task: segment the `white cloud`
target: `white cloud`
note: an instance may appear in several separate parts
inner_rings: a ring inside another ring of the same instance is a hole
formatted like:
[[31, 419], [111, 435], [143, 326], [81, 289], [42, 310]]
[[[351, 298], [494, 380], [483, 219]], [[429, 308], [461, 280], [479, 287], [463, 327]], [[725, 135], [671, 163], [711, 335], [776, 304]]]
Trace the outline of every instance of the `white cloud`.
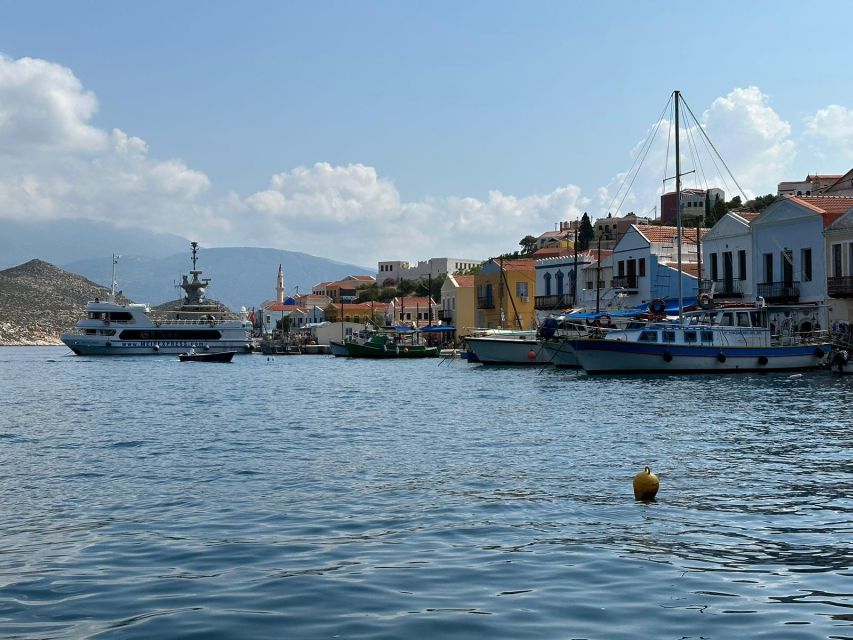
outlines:
[[812, 156], [821, 163], [820, 168], [811, 167], [808, 172], [821, 172], [825, 173], [846, 172], [850, 167], [850, 159], [853, 154], [853, 109], [838, 105], [830, 105], [819, 110], [813, 115], [805, 118], [806, 131], [804, 137]]
[[485, 201], [468, 197], [429, 198], [419, 202], [402, 203], [399, 193], [389, 180], [379, 177], [375, 169], [360, 164], [333, 166], [327, 163], [318, 163], [309, 168], [302, 167], [273, 176], [269, 189], [251, 195], [245, 199], [245, 206], [238, 206], [233, 197], [221, 206], [240, 214], [241, 222], [235, 226], [276, 246], [293, 248], [372, 266], [380, 259], [421, 259], [439, 255], [479, 258], [518, 248], [518, 242], [525, 235], [551, 229], [556, 221], [577, 217], [587, 202], [580, 194], [580, 188], [572, 185], [559, 188], [547, 195], [518, 198], [493, 190]]
[[[586, 209], [594, 218], [621, 205], [619, 213], [649, 214], [658, 203], [664, 176], [672, 176], [672, 148], [667, 151], [666, 120], [646, 156], [643, 171], [635, 177], [618, 174], [606, 185], [592, 191], [595, 202], [569, 183], [543, 195], [514, 196], [495, 189], [484, 198], [448, 196], [405, 202], [393, 183], [373, 167], [360, 164], [338, 165], [322, 162], [273, 174], [266, 188], [244, 197], [232, 191], [214, 203], [208, 194], [210, 184], [206, 175], [178, 159], [157, 159], [144, 140], [118, 129], [102, 130], [91, 123], [99, 104], [69, 68], [48, 61], [25, 58], [14, 60], [0, 54], [0, 218], [86, 218], [188, 235], [210, 246], [273, 246], [370, 266], [380, 259], [423, 259], [434, 256], [483, 258], [518, 248], [520, 238], [554, 228], [556, 222], [579, 217]], [[771, 107], [769, 97], [756, 87], [737, 88], [712, 102], [699, 119], [748, 195], [773, 192], [778, 181], [792, 177], [792, 163], [808, 141], [814, 148], [809, 161], [825, 152], [831, 160], [848, 162], [853, 146], [853, 110], [831, 104], [805, 120], [805, 130], [799, 134]], [[692, 160], [690, 139], [704, 149], [697, 127], [684, 125], [684, 171], [698, 170], [685, 179], [685, 186], [718, 186], [718, 167], [705, 155], [700, 166]], [[639, 142], [630, 154], [631, 159], [647, 152]], [[627, 196], [620, 185], [635, 180]], [[728, 179], [727, 196], [733, 196], [733, 185]]]
[[[769, 97], [756, 87], [737, 88], [713, 101], [709, 108], [696, 117], [713, 145], [708, 144], [699, 128], [686, 109], [681, 110], [681, 159], [682, 185], [686, 188], [723, 187], [728, 199], [738, 194], [738, 184], [748, 198], [776, 191], [776, 184], [791, 172], [798, 146], [794, 139], [791, 125], [780, 117], [769, 104]], [[631, 160], [646, 155], [641, 171], [619, 173], [604, 187], [599, 189], [600, 215], [610, 212], [623, 214], [633, 210], [640, 215], [653, 215], [661, 193], [675, 190], [674, 141], [673, 122], [670, 118], [664, 118], [647, 152], [644, 140], [637, 143], [630, 155]], [[652, 124], [646, 135], [651, 134], [655, 128]], [[632, 185], [626, 196], [626, 190], [633, 180]], [[719, 151], [722, 161], [713, 150]]]
[[118, 129], [107, 132], [91, 125], [90, 121], [97, 110], [97, 100], [67, 68], [52, 62], [27, 58], [15, 60], [0, 54], [0, 217], [45, 219], [82, 217], [129, 226], [145, 225], [154, 229], [185, 233], [202, 220], [219, 228], [227, 228], [227, 221], [213, 220], [209, 207], [198, 199], [209, 188], [209, 180], [203, 173], [189, 168], [180, 160], [155, 161], [149, 158], [147, 143]]

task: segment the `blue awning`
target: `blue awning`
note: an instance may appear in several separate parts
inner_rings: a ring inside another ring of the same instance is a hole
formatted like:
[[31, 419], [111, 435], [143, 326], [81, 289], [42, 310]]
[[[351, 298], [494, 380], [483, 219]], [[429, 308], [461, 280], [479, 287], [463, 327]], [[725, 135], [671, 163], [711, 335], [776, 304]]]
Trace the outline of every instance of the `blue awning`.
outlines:
[[432, 326], [421, 327], [419, 331], [427, 333], [448, 332], [455, 332], [455, 326], [447, 325], [434, 325]]

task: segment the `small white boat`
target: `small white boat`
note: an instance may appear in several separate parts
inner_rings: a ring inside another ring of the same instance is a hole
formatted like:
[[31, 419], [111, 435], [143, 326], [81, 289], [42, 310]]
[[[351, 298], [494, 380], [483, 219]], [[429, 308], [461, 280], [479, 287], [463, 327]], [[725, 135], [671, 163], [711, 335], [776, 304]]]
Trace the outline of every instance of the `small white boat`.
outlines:
[[464, 339], [468, 349], [467, 361], [493, 365], [543, 365], [549, 362], [548, 358], [542, 348], [543, 341], [538, 337], [536, 330], [524, 330], [522, 331], [494, 332], [487, 335], [469, 336]]

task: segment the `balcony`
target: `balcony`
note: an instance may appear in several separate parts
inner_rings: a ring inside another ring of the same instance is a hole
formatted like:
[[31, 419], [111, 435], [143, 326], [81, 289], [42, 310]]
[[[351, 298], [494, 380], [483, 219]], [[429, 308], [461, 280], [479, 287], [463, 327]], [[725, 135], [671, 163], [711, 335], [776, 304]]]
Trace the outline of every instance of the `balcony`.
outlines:
[[543, 310], [565, 308], [572, 306], [572, 294], [554, 294], [556, 295], [535, 296], [535, 309], [539, 310]]
[[768, 283], [758, 283], [757, 288], [757, 295], [764, 298], [767, 303], [794, 303], [799, 301], [800, 293], [800, 282], [772, 282]]
[[836, 298], [846, 298], [853, 297], [853, 276], [846, 276], [844, 277], [831, 277], [827, 279], [828, 296]]
[[495, 307], [493, 297], [490, 296], [486, 297], [477, 297], [477, 309], [492, 309]]
[[612, 288], [619, 288], [636, 291], [638, 288], [638, 280], [637, 276], [628, 275], [626, 276], [614, 276], [611, 281]]

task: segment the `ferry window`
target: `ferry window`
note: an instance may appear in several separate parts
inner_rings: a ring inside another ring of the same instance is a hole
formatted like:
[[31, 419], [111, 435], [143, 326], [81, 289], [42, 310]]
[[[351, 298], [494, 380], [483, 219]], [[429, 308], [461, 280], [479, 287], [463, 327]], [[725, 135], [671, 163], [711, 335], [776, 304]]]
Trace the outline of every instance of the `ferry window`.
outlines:
[[684, 338], [686, 343], [693, 343], [697, 342], [697, 331], [685, 331], [684, 334]]
[[750, 327], [751, 325], [750, 323], [749, 312], [737, 312], [737, 326], [742, 327]]
[[734, 319], [732, 313], [728, 312], [721, 314], [720, 320], [720, 326], [734, 326]]
[[675, 332], [673, 331], [663, 331], [662, 340], [664, 342], [675, 342]]
[[760, 317], [758, 312], [750, 312], [750, 316], [752, 325], [754, 327], [758, 327], [762, 326], [760, 321]]
[[711, 331], [702, 331], [701, 334], [701, 338], [702, 342], [713, 342], [713, 332]]
[[642, 331], [639, 337], [639, 341], [657, 342], [657, 331]]

